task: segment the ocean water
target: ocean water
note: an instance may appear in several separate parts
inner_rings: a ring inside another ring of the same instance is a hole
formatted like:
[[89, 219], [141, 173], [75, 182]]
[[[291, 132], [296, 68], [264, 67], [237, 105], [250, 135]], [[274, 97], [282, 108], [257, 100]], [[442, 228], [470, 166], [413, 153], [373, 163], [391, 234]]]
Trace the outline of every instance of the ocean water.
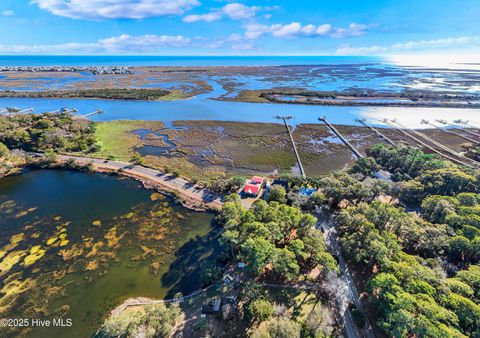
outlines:
[[44, 55], [4, 55], [0, 57], [0, 66], [243, 66], [274, 65], [306, 65], [329, 64], [337, 65], [348, 64], [373, 63], [380, 63], [385, 60], [379, 57], [337, 56], [66, 56]]

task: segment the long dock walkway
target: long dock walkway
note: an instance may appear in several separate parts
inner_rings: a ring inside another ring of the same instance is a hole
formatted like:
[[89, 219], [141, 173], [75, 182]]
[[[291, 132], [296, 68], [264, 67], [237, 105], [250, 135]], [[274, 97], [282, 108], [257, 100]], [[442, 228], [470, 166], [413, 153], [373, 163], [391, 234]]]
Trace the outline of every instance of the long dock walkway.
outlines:
[[357, 119], [356, 121], [360, 123], [366, 127], [371, 130], [378, 136], [382, 139], [386, 141], [388, 143], [393, 146], [398, 146], [392, 140], [382, 133], [376, 128], [366, 123], [365, 119]]
[[348, 140], [332, 125], [327, 121], [326, 117], [322, 117], [318, 119], [325, 123], [330, 130], [350, 149], [354, 154], [357, 158], [362, 158], [364, 157]]
[[452, 134], [465, 140], [473, 143], [474, 144], [480, 144], [480, 142], [477, 140], [472, 139], [472, 138], [461, 134], [452, 130], [446, 129], [447, 128], [442, 128], [439, 126], [432, 123], [427, 120], [422, 120], [422, 124], [425, 124], [435, 128], [446, 133]]
[[394, 121], [394, 123], [404, 129], [408, 130], [413, 133], [434, 145], [444, 151], [464, 161], [470, 162], [473, 166], [478, 166], [478, 162], [472, 159], [467, 157], [460, 153], [455, 151], [452, 149], [440, 143], [428, 136], [416, 130], [407, 127], [403, 125], [396, 121]]
[[93, 112], [83, 115], [81, 116], [85, 118], [90, 116], [103, 113], [103, 110], [98, 109]]
[[471, 167], [471, 165], [460, 160], [452, 156], [443, 153], [438, 150], [417, 137], [409, 133], [398, 126], [395, 125], [391, 123], [386, 119], [383, 122], [388, 125], [392, 128], [397, 130], [415, 142], [419, 144], [426, 149], [428, 149], [440, 156], [445, 158], [457, 164], [465, 165]]
[[285, 117], [280, 116], [276, 118], [280, 118], [282, 119], [287, 130], [292, 144], [297, 161], [297, 162], [299, 166], [300, 172], [303, 178], [306, 178], [306, 174], [302, 164], [301, 159], [299, 154], [289, 126], [287, 122], [287, 118]]

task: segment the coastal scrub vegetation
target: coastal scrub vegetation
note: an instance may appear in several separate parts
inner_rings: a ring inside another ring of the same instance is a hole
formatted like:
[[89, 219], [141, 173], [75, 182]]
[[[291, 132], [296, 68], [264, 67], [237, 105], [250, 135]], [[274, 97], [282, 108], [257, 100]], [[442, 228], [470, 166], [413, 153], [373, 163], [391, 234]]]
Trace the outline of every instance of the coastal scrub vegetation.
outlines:
[[178, 304], [171, 304], [167, 306], [162, 303], [146, 305], [143, 310], [133, 311], [124, 311], [109, 317], [100, 328], [94, 337], [101, 338], [130, 337], [169, 337], [173, 334], [176, 324], [182, 319], [183, 315], [181, 310]]
[[133, 100], [158, 100], [170, 94], [169, 90], [151, 88], [153, 89], [139, 88], [100, 88], [98, 89], [68, 90], [40, 91], [0, 91], [0, 97], [44, 98], [87, 98], [110, 99]]
[[78, 152], [87, 153], [96, 151], [97, 147], [94, 134], [95, 128], [93, 123], [85, 119], [76, 118], [70, 114], [61, 112], [63, 113], [46, 113], [38, 115], [34, 114], [21, 114], [5, 117], [0, 117], [0, 142], [10, 149], [19, 149], [31, 152], [43, 152], [49, 150], [53, 150], [59, 152]]

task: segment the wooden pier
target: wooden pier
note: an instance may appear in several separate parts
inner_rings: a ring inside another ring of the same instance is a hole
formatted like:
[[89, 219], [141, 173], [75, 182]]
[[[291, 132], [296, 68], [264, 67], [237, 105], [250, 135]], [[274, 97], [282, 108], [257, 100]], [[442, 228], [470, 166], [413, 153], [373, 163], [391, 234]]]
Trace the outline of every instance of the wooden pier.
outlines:
[[100, 114], [103, 113], [103, 110], [98, 109], [93, 112], [83, 115], [82, 116], [82, 117], [86, 117], [85, 118], [96, 114]]
[[474, 144], [480, 144], [480, 142], [469, 137], [456, 132], [455, 131], [442, 128], [432, 123], [427, 120], [422, 120], [421, 124], [425, 124], [435, 128], [446, 133], [452, 134], [457, 136]]
[[393, 146], [397, 146], [396, 145], [392, 140], [382, 133], [377, 129], [370, 125], [366, 123], [365, 119], [357, 119], [356, 121], [360, 123], [366, 127], [371, 130], [378, 136], [382, 139], [384, 140], [388, 143]]
[[[458, 128], [460, 124], [461, 128], [463, 128], [460, 130], [464, 131], [464, 132], [476, 137], [480, 137], [480, 133], [467, 129], [466, 129], [468, 125], [468, 121], [462, 121], [458, 123], [459, 125], [456, 125], [448, 122], [444, 120], [437, 119], [436, 122], [440, 123], [444, 125], [450, 126], [456, 128]], [[470, 127], [474, 128], [476, 127], [472, 126]]]
[[[404, 128], [399, 124], [395, 125], [388, 120], [389, 119], [384, 119], [383, 122], [388, 125], [392, 128], [397, 130], [415, 142], [419, 144], [426, 149], [428, 149], [440, 156], [446, 158], [454, 163], [472, 167], [472, 165], [457, 158], [457, 156], [452, 156], [444, 153], [433, 147], [414, 135], [415, 134], [421, 137], [423, 135], [409, 128], [402, 129]], [[412, 134], [407, 132], [406, 129], [412, 133]]]
[[292, 134], [289, 126], [287, 122], [288, 119], [292, 119], [294, 117], [290, 116], [275, 116], [275, 118], [280, 119], [282, 119], [286, 128], [292, 144], [294, 152], [296, 157], [300, 172], [303, 178], [306, 178], [306, 174], [302, 163]]
[[337, 129], [326, 120], [326, 117], [322, 117], [318, 120], [324, 122], [331, 131], [348, 147], [353, 153], [357, 158], [363, 158], [364, 156], [344, 137], [343, 136]]

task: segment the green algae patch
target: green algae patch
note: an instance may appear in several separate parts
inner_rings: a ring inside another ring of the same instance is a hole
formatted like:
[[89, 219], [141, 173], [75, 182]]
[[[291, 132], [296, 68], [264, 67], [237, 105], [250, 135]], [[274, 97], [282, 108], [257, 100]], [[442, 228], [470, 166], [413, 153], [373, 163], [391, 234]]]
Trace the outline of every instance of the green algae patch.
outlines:
[[6, 256], [4, 258], [0, 263], [0, 276], [2, 276], [9, 272], [13, 266], [19, 262], [25, 255], [26, 254], [25, 250], [17, 250], [19, 251], [15, 251], [11, 252]]
[[15, 216], [15, 218], [20, 218], [25, 216], [31, 213], [32, 212], [36, 211], [39, 208], [35, 207], [32, 207], [34, 208], [30, 208], [26, 210], [18, 212]]
[[150, 195], [150, 199], [151, 201], [155, 201], [164, 199], [164, 195], [161, 194], [157, 192], [155, 192]]
[[29, 278], [22, 281], [19, 279], [10, 279], [8, 283], [6, 280], [6, 283], [0, 291], [4, 295], [0, 299], [0, 312], [3, 313], [7, 311], [14, 306], [17, 299], [19, 295], [31, 289], [36, 286], [36, 280]]
[[105, 238], [107, 241], [107, 246], [111, 248], [115, 248], [119, 246], [119, 243], [126, 234], [126, 232], [125, 232], [118, 236], [117, 233], [117, 227], [115, 226], [111, 228], [110, 228], [106, 235], [105, 234]]
[[66, 246], [69, 242], [69, 240], [67, 240], [67, 231], [66, 227], [70, 224], [70, 222], [66, 222], [56, 226], [57, 232], [51, 237], [47, 239], [46, 243], [48, 246], [57, 247], [61, 247]]
[[83, 248], [81, 244], [77, 243], [76, 243], [69, 249], [63, 249], [59, 251], [58, 255], [62, 257], [64, 261], [67, 261], [71, 259], [79, 256], [83, 254]]
[[101, 241], [92, 245], [91, 251], [86, 255], [87, 258], [95, 256], [99, 253], [100, 249], [105, 246], [105, 243]]
[[10, 243], [4, 246], [0, 251], [0, 259], [2, 259], [7, 253], [15, 248], [19, 245], [18, 241], [17, 243]]
[[30, 250], [30, 251], [29, 255], [24, 258], [23, 266], [28, 267], [34, 264], [45, 255], [46, 250], [42, 249], [40, 245], [36, 245], [38, 246], [33, 246]]
[[93, 271], [98, 269], [99, 265], [97, 260], [92, 260], [94, 261], [89, 261], [85, 266], [85, 271]]
[[69, 240], [67, 238], [67, 234], [64, 232], [60, 234], [58, 238], [59, 240], [59, 246], [61, 247], [66, 246], [69, 242]]
[[57, 242], [59, 238], [57, 237], [59, 236], [52, 236], [54, 237], [50, 237], [46, 242], [47, 245], [52, 246], [53, 246], [55, 242]]
[[28, 278], [22, 281], [18, 279], [11, 280], [8, 284], [4, 285], [0, 292], [1, 293], [5, 294], [6, 296], [23, 293], [24, 292], [30, 289], [36, 285], [36, 281], [34, 279]]
[[10, 244], [11, 242], [12, 244], [21, 242], [25, 237], [25, 234], [24, 233], [21, 233], [11, 236], [10, 240]]

